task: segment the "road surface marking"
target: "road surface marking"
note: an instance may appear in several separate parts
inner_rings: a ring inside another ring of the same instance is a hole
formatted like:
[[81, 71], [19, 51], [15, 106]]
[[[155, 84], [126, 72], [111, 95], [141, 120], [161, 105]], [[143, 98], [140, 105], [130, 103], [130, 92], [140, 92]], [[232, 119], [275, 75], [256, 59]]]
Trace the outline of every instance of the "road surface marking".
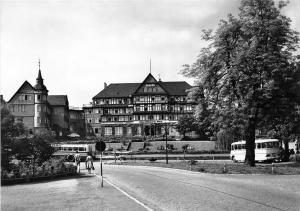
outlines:
[[[108, 181], [109, 180], [103, 178], [103, 180], [118, 190], [128, 197], [133, 200], [137, 203], [139, 204], [147, 210], [150, 211], [154, 211], [154, 210], [150, 208], [146, 205], [135, 198], [127, 193], [123, 190], [112, 183]], [[95, 174], [97, 177], [101, 179], [101, 176]]]

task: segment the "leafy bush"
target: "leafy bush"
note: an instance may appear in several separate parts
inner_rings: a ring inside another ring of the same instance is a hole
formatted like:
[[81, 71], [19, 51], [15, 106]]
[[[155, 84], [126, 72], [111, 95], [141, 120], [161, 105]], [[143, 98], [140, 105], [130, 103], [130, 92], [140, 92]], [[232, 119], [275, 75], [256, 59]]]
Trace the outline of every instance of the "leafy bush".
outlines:
[[188, 163], [190, 165], [194, 165], [199, 161], [195, 160], [189, 160]]
[[157, 159], [153, 157], [152, 157], [148, 160], [151, 162], [155, 162]]
[[123, 156], [121, 156], [120, 159], [125, 161], [126, 159], [127, 161], [127, 158]]
[[200, 172], [206, 172], [205, 168], [202, 167], [197, 170]]
[[[56, 159], [53, 158], [46, 161], [41, 164], [43, 165], [39, 165], [34, 167], [36, 177], [37, 176], [50, 175], [51, 173], [51, 169], [53, 169], [53, 173], [63, 173], [68, 169], [76, 168], [76, 167], [72, 165], [74, 164], [66, 165], [65, 166], [64, 159]], [[4, 171], [2, 171], [2, 178], [11, 178], [9, 177], [16, 178], [22, 178], [26, 177], [28, 173], [31, 175], [33, 174], [33, 167], [32, 163], [28, 163], [23, 161], [21, 161], [14, 165], [12, 172]]]

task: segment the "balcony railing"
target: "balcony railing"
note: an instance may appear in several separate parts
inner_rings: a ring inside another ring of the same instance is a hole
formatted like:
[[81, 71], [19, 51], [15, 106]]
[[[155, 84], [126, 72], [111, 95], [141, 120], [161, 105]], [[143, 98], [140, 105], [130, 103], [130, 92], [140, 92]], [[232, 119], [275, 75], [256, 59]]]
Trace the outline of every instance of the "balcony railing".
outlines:
[[86, 107], [93, 107], [93, 104], [83, 104], [83, 108]]
[[82, 110], [82, 107], [79, 107], [69, 106], [69, 110]]

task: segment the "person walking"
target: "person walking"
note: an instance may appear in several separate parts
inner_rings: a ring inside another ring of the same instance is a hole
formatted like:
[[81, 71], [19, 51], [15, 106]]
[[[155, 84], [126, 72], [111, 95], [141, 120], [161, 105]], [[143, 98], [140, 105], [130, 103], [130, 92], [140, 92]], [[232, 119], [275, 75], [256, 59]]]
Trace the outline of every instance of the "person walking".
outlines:
[[75, 156], [74, 154], [75, 164], [77, 168], [77, 170], [80, 174], [80, 160], [81, 162], [80, 154], [78, 152], [77, 150]]
[[88, 169], [89, 175], [91, 172], [91, 170], [94, 170], [93, 161], [91, 154], [90, 155], [90, 152], [86, 158], [85, 164], [86, 166], [87, 171]]

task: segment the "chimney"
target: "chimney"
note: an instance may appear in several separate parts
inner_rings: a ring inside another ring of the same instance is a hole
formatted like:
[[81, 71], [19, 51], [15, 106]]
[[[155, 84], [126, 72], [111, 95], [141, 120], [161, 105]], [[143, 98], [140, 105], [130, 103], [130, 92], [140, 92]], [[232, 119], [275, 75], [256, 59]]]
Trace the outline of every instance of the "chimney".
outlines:
[[158, 75], [159, 79], [159, 82], [161, 82], [161, 78], [159, 73]]
[[104, 82], [104, 89], [107, 88], [107, 84], [108, 83]]

